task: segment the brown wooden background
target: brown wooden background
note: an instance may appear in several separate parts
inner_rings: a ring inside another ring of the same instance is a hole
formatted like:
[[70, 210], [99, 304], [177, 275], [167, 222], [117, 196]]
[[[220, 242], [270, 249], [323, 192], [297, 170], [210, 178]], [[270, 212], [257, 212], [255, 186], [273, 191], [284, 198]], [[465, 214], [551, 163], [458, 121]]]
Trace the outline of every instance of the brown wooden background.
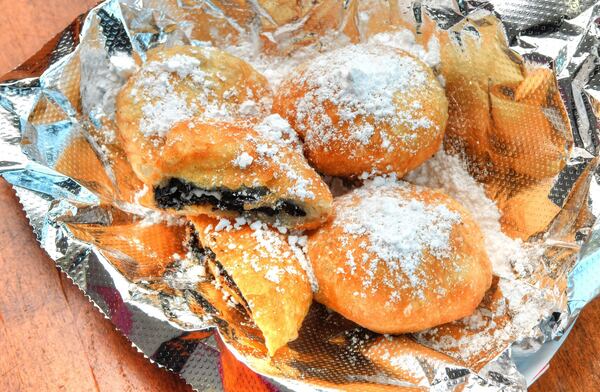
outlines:
[[[69, 281], [56, 270], [51, 260], [38, 246], [11, 188], [0, 178], [0, 391], [141, 391], [174, 392], [191, 390], [175, 376], [152, 365], [131, 347], [127, 340], [116, 331]], [[96, 0], [0, 0], [0, 76], [20, 64], [78, 15], [94, 4]], [[530, 390], [536, 392], [585, 392], [600, 391], [600, 300], [585, 309], [567, 341], [552, 361], [550, 369]]]

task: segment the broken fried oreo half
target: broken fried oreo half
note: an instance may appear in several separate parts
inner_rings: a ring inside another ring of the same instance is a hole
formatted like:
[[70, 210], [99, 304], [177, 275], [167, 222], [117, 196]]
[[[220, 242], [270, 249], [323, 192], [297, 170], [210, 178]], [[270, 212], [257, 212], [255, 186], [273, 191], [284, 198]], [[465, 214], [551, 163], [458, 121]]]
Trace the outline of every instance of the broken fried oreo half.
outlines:
[[145, 152], [153, 157], [134, 167], [139, 177], [148, 185], [151, 192], [142, 199], [142, 203], [170, 211], [180, 215], [205, 215], [232, 218], [244, 216], [292, 228], [305, 229], [316, 228], [328, 219], [332, 204], [332, 195], [320, 176], [309, 166], [302, 153], [301, 142], [285, 120], [275, 114], [264, 119], [262, 123], [253, 125], [247, 123], [209, 122], [197, 119], [178, 124], [155, 145], [149, 144]]
[[227, 306], [246, 314], [262, 334], [268, 354], [272, 356], [278, 349], [297, 338], [299, 329], [308, 311], [312, 301], [312, 291], [308, 276], [303, 267], [303, 253], [288, 243], [287, 238], [259, 221], [249, 224], [242, 217], [230, 222], [226, 219], [216, 219], [204, 216], [190, 217], [192, 225], [188, 235], [188, 244], [191, 254], [204, 266], [208, 276], [205, 284], [210, 284], [223, 292], [221, 298], [226, 298]]

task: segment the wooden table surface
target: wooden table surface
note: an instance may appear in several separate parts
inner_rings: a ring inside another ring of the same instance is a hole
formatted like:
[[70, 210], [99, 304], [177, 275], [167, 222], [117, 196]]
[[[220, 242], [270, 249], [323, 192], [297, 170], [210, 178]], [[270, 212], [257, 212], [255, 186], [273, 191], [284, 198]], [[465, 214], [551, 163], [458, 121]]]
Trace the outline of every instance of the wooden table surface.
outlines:
[[[49, 257], [40, 249], [12, 190], [4, 180], [0, 181], [0, 391], [139, 391], [174, 392], [191, 390], [178, 377], [151, 364], [129, 344], [68, 280], [57, 271]], [[95, 0], [0, 0], [0, 76], [20, 64], [78, 15], [94, 4]], [[596, 301], [585, 309], [568, 339], [551, 363], [550, 370], [529, 390], [537, 392], [588, 392], [600, 390], [600, 301]]]

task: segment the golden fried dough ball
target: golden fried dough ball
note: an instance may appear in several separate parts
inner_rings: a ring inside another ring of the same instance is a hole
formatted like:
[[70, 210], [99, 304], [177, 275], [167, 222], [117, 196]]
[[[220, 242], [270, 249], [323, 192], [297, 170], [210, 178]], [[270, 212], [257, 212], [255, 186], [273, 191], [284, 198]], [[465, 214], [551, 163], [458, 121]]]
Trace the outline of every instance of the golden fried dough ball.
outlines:
[[422, 62], [408, 53], [382, 45], [352, 45], [326, 53], [297, 68], [282, 84], [275, 97], [273, 110], [288, 120], [305, 141], [305, 154], [312, 165], [319, 171], [327, 175], [351, 177], [364, 174], [396, 173], [399, 177], [417, 166], [436, 152], [443, 138], [447, 117], [447, 102], [443, 89], [431, 70]]
[[492, 281], [491, 265], [483, 245], [483, 238], [479, 228], [466, 210], [459, 204], [444, 193], [403, 183], [369, 184], [334, 200], [334, 218], [308, 237], [308, 256], [318, 283], [315, 299], [360, 325], [376, 332], [393, 334], [418, 331], [461, 318], [471, 314], [480, 302]]

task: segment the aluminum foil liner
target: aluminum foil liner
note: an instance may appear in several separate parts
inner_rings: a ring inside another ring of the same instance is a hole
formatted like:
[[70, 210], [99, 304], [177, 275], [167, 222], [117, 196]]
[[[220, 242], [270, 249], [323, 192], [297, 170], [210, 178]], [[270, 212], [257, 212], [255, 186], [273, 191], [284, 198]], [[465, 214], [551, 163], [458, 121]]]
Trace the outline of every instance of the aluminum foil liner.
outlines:
[[[600, 290], [600, 228], [595, 220], [600, 212], [597, 117], [600, 113], [599, 36], [600, 7], [590, 1], [453, 1], [391, 2], [380, 0], [246, 2], [242, 0], [108, 0], [79, 18], [22, 66], [5, 76], [0, 86], [0, 173], [13, 185], [40, 244], [60, 268], [141, 352], [154, 362], [177, 373], [197, 390], [234, 390], [241, 382], [251, 390], [323, 389], [368, 390], [429, 390], [518, 391], [527, 387], [512, 357], [533, 355], [546, 341], [559, 338]], [[138, 206], [142, 184], [137, 181], [117, 141], [113, 119], [115, 94], [151, 47], [179, 43], [226, 46], [252, 38], [265, 54], [285, 55], [310, 45], [325, 45], [324, 30], [355, 42], [398, 27], [412, 29], [423, 43], [434, 37], [440, 42], [442, 60], [438, 72], [446, 84], [451, 116], [444, 145], [447, 152], [462, 154], [472, 173], [501, 208], [503, 229], [511, 235], [542, 246], [526, 265], [515, 265], [512, 273], [495, 277], [493, 286], [474, 316], [410, 336], [381, 336], [363, 329], [316, 304], [311, 309], [297, 339], [272, 358], [266, 358], [250, 322], [224, 305], [218, 294], [190, 279], [188, 267], [173, 255], [186, 252], [181, 242], [185, 228], [177, 219]], [[239, 368], [235, 357], [266, 378]]]

